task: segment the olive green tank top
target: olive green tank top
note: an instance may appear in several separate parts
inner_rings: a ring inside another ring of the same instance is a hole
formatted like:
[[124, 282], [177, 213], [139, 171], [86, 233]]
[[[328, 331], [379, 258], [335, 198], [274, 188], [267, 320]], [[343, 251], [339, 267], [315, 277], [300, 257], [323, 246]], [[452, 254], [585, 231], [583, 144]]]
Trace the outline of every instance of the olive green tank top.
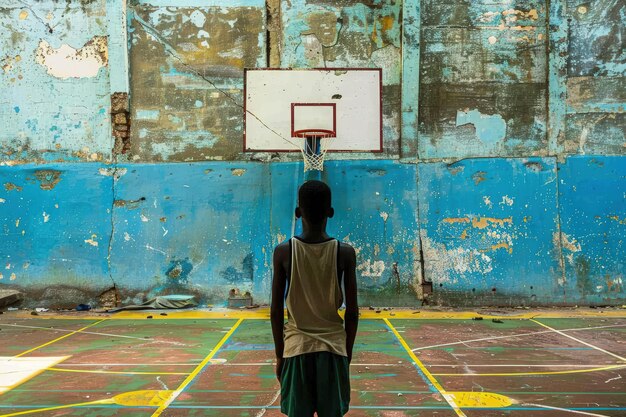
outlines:
[[286, 302], [288, 319], [284, 327], [284, 350], [283, 357], [291, 357], [307, 353], [326, 351], [342, 356], [347, 356], [346, 343], [346, 334], [342, 319], [338, 312], [343, 302], [343, 297], [337, 274], [337, 258], [339, 246], [339, 242], [334, 239], [320, 243], [306, 243], [296, 238], [291, 238], [291, 271]]

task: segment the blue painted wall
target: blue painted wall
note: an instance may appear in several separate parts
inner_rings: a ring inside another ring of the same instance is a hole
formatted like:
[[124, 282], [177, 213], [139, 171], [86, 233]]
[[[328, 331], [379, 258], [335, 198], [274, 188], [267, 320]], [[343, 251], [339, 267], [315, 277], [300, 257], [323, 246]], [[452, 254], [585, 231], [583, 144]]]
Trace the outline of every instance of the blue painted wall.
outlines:
[[357, 248], [360, 297], [362, 304], [417, 306], [425, 302], [449, 305], [546, 305], [625, 304], [626, 253], [625, 66], [619, 31], [625, 5], [616, 0], [579, 3], [563, 0], [549, 2], [483, 1], [454, 3], [429, 0], [341, 2], [325, 0], [208, 2], [193, 0], [139, 0], [126, 6], [123, 0], [5, 1], [0, 7], [0, 155], [0, 286], [22, 289], [31, 304], [56, 306], [98, 301], [98, 295], [114, 285], [124, 303], [137, 303], [156, 294], [194, 292], [205, 303], [224, 303], [231, 288], [252, 292], [257, 301], [268, 302], [273, 247], [301, 229], [293, 214], [297, 187], [306, 179], [297, 155], [242, 153], [243, 68], [250, 67], [383, 67], [383, 154], [336, 154], [319, 177], [332, 186], [337, 214], [329, 223], [331, 233]]

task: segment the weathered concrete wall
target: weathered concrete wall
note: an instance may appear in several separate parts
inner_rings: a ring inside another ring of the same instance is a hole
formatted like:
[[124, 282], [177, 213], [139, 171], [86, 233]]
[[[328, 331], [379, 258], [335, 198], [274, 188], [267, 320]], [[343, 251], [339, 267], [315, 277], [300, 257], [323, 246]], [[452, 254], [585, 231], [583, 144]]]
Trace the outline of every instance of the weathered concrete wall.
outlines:
[[430, 0], [311, 1], [243, 0], [232, 2], [189, 0], [9, 0], [0, 5], [0, 189], [0, 285], [24, 289], [32, 303], [69, 306], [81, 302], [96, 302], [99, 293], [115, 285], [124, 302], [138, 302], [155, 294], [192, 292], [205, 302], [224, 302], [230, 287], [251, 291], [258, 301], [268, 301], [273, 247], [300, 229], [293, 216], [297, 186], [305, 179], [297, 154], [243, 154], [243, 69], [247, 67], [383, 67], [383, 154], [338, 154], [320, 176], [333, 187], [337, 215], [330, 223], [331, 233], [357, 248], [361, 303], [418, 306], [423, 300], [448, 305], [548, 305], [621, 304], [625, 303], [626, 167], [623, 19], [626, 7], [618, 0], [530, 2], [491, 1], [445, 2]]
[[0, 160], [12, 163], [79, 160], [100, 161], [109, 159], [111, 147], [109, 112], [109, 87], [106, 0], [28, 2], [5, 0], [0, 6], [0, 115], [3, 128], [0, 134]]

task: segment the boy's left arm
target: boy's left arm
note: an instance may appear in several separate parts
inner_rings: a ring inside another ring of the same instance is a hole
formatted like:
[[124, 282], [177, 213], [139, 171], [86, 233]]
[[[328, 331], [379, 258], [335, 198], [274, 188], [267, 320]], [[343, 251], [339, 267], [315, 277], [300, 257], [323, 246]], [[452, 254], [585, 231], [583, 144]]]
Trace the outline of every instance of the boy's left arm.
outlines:
[[281, 244], [274, 250], [273, 261], [273, 271], [272, 292], [270, 314], [273, 338], [274, 340], [277, 363], [276, 368], [276, 376], [279, 381], [282, 372], [283, 362], [284, 341], [283, 337], [284, 327], [284, 300], [286, 285], [286, 274], [284, 266], [285, 249]]
[[347, 339], [346, 345], [349, 363], [352, 359], [353, 349], [358, 327], [359, 311], [357, 295], [356, 266], [356, 255], [354, 249], [347, 245], [342, 252], [342, 258], [344, 261], [344, 283], [346, 308], [344, 320]]

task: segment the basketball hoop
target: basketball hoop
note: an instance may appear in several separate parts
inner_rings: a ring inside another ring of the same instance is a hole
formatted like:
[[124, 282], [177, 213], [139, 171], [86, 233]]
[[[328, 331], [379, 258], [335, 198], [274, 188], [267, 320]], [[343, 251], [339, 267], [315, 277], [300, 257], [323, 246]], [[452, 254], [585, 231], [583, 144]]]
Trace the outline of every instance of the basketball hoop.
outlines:
[[304, 162], [304, 171], [314, 170], [323, 171], [323, 166], [326, 153], [334, 141], [335, 136], [335, 132], [331, 130], [321, 129], [302, 129], [293, 132], [293, 136], [299, 139], [300, 147]]

